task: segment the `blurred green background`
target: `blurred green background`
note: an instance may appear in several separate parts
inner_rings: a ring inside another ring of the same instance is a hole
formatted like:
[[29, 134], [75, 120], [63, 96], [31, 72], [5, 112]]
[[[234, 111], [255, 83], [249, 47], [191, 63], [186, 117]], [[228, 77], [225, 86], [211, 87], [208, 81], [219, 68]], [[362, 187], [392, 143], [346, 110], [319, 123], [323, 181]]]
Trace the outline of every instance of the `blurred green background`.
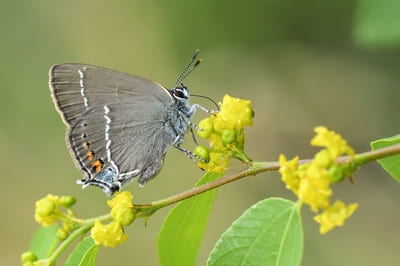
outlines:
[[[38, 226], [33, 217], [35, 201], [49, 193], [60, 195], [74, 195], [78, 197], [77, 212], [82, 217], [96, 216], [108, 212], [105, 195], [97, 188], [81, 189], [74, 181], [82, 177], [73, 164], [64, 142], [65, 128], [51, 101], [48, 85], [48, 70], [53, 63], [78, 62], [102, 66], [146, 77], [170, 87], [197, 47], [204, 61], [186, 81], [192, 93], [207, 95], [218, 101], [226, 94], [251, 100], [256, 114], [255, 125], [247, 130], [247, 154], [255, 160], [277, 160], [280, 153], [308, 158], [317, 150], [308, 146], [315, 126], [324, 125], [342, 134], [358, 152], [369, 151], [369, 141], [399, 133], [400, 65], [399, 41], [400, 29], [399, 16], [400, 6], [394, 1], [316, 1], [161, 1], [107, 1], [103, 0], [35, 1], [0, 1], [0, 157], [2, 177], [1, 210], [3, 214], [1, 220], [0, 265], [18, 265], [20, 254], [28, 249], [30, 239]], [[394, 181], [375, 162], [361, 168], [354, 177], [355, 183], [343, 182], [335, 187], [335, 195], [348, 203], [359, 202], [360, 208], [343, 227], [321, 237], [308, 208], [303, 209], [305, 240], [303, 265], [399, 265], [398, 244], [400, 240], [399, 184]], [[295, 199], [284, 187], [277, 173], [264, 173], [220, 188], [200, 253], [198, 265], [204, 265], [209, 252], [223, 231], [246, 209], [259, 200], [273, 196]], [[117, 248], [101, 248], [97, 265], [157, 265], [156, 237], [168, 208], [150, 218], [146, 228], [142, 219], [127, 229], [129, 240]], [[127, 187], [134, 195], [136, 203], [144, 203], [162, 198], [190, 188], [203, 173], [179, 152], [173, 149], [168, 154], [164, 168], [158, 177], [143, 188], [139, 188], [135, 182]], [[238, 163], [233, 161], [231, 171], [237, 169]], [[189, 137], [186, 147], [194, 147]], [[201, 99], [192, 99], [207, 106]], [[205, 116], [200, 111], [197, 120]]]

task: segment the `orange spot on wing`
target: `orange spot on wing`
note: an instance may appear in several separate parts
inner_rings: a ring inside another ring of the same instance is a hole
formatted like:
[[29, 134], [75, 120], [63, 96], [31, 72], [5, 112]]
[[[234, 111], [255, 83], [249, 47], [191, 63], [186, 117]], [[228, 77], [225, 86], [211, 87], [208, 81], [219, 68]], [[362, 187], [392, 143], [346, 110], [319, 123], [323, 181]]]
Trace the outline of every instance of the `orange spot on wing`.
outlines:
[[96, 172], [100, 172], [103, 166], [103, 162], [101, 160], [97, 160], [93, 162], [92, 163], [93, 168]]
[[84, 142], [83, 145], [87, 150], [90, 146], [89, 142]]
[[88, 151], [87, 154], [89, 160], [93, 160], [93, 159], [95, 155], [93, 151]]

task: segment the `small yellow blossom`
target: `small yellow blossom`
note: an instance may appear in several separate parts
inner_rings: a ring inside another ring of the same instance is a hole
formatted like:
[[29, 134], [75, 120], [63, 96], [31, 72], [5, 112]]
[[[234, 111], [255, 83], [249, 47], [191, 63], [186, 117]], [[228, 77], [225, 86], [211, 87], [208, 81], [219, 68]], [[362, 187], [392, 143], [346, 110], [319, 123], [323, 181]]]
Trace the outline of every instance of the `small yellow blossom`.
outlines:
[[286, 188], [291, 190], [297, 195], [299, 188], [300, 179], [296, 172], [298, 168], [298, 157], [296, 157], [289, 161], [288, 162], [286, 158], [282, 153], [279, 158], [280, 167], [279, 172], [281, 173], [282, 177], [282, 181], [286, 184]]
[[227, 149], [222, 140], [221, 135], [223, 133], [215, 132], [217, 131], [213, 132], [212, 132], [208, 138], [210, 142], [210, 145], [213, 149], [223, 151], [221, 152], [225, 152]]
[[111, 215], [115, 221], [117, 221], [121, 223], [121, 225], [126, 226], [132, 223], [134, 219], [136, 214], [136, 210], [132, 207], [124, 206], [123, 205], [116, 207], [112, 208], [111, 213]]
[[120, 224], [119, 222], [115, 221], [111, 222], [110, 224], [104, 225], [100, 223], [100, 222], [96, 220], [94, 226], [91, 231], [91, 235], [94, 240], [96, 244], [100, 244], [106, 247], [114, 247], [122, 243], [126, 240], [128, 236], [123, 232], [123, 228]]
[[211, 147], [208, 151], [204, 151], [205, 147], [200, 148], [195, 150], [195, 154], [203, 158], [208, 162], [198, 162], [199, 167], [211, 172], [224, 172], [228, 166], [231, 158], [234, 157], [245, 161], [249, 161], [243, 150], [245, 136], [243, 128], [253, 124], [252, 120], [254, 113], [251, 107], [251, 102], [248, 100], [244, 100], [225, 95], [219, 112], [208, 117], [199, 122], [199, 128], [202, 128], [196, 132], [200, 137], [208, 139]]
[[59, 198], [56, 196], [50, 194], [43, 198], [41, 199], [36, 202], [35, 215], [35, 220], [45, 226], [49, 226], [55, 223], [59, 218], [59, 212], [57, 208], [59, 204]]
[[341, 136], [333, 131], [329, 130], [325, 127], [320, 126], [315, 128], [314, 130], [317, 134], [311, 141], [311, 145], [316, 146], [326, 147], [329, 152], [331, 159], [335, 159], [341, 155], [346, 154], [352, 156], [356, 155], [354, 151]]
[[107, 203], [111, 208], [111, 214], [113, 221], [106, 225], [101, 224], [100, 222], [96, 220], [94, 226], [91, 231], [91, 235], [94, 240], [96, 244], [100, 244], [107, 247], [114, 247], [119, 244], [123, 242], [127, 239], [127, 235], [124, 234], [123, 227], [129, 225], [135, 218], [136, 210], [133, 206], [132, 202], [133, 196], [128, 190], [123, 192], [117, 192], [112, 200], [107, 201]]
[[240, 129], [245, 126], [249, 126], [253, 124], [252, 120], [254, 113], [251, 107], [251, 100], [243, 100], [238, 98], [234, 98], [228, 95], [225, 95], [222, 104], [221, 109], [216, 118], [221, 121], [218, 122], [225, 124], [222, 126], [228, 129]]
[[124, 192], [119, 192], [115, 193], [115, 195], [113, 199], [107, 201], [107, 203], [111, 209], [118, 205], [122, 205], [130, 207], [134, 206], [132, 205], [133, 195], [128, 191], [122, 191]]
[[210, 152], [210, 158], [209, 162], [205, 163], [201, 162], [198, 162], [199, 167], [200, 167], [208, 172], [220, 173], [224, 173], [229, 164], [230, 160], [231, 157], [229, 153]]
[[329, 198], [333, 193], [330, 187], [330, 178], [326, 169], [317, 167], [314, 163], [311, 163], [309, 167], [304, 171], [300, 173], [300, 182], [298, 194], [299, 198], [303, 200], [306, 204], [310, 205], [310, 206], [313, 211], [317, 211], [318, 209], [327, 207], [329, 204]]
[[314, 156], [314, 162], [318, 167], [325, 168], [329, 167], [333, 162], [332, 158], [331, 158], [328, 150], [324, 149], [320, 151]]
[[135, 217], [136, 211], [137, 210], [133, 208], [132, 200], [133, 198], [132, 194], [128, 191], [123, 191], [125, 192], [116, 193], [114, 198], [113, 199], [108, 201], [107, 204], [112, 208], [111, 211], [111, 215], [115, 221], [118, 221], [121, 225], [126, 226], [132, 223]]
[[315, 221], [317, 221], [320, 225], [320, 234], [324, 234], [331, 230], [337, 226], [343, 226], [346, 219], [351, 216], [358, 207], [358, 203], [354, 203], [347, 206], [341, 201], [337, 200], [333, 205], [328, 208], [322, 213], [314, 217]]

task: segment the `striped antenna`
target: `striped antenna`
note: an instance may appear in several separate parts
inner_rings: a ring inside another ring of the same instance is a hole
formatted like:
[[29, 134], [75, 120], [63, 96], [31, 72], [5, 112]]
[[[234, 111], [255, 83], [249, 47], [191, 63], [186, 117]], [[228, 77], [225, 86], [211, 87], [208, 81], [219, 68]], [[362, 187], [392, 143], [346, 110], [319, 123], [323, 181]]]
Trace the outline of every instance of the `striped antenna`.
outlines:
[[199, 48], [198, 50], [197, 48], [194, 54], [189, 62], [185, 67], [178, 77], [174, 85], [174, 89], [175, 88], [180, 84], [182, 84], [182, 82], [194, 69], [194, 68], [198, 66], [202, 60], [201, 58], [196, 61], [195, 61], [197, 56], [199, 52]]

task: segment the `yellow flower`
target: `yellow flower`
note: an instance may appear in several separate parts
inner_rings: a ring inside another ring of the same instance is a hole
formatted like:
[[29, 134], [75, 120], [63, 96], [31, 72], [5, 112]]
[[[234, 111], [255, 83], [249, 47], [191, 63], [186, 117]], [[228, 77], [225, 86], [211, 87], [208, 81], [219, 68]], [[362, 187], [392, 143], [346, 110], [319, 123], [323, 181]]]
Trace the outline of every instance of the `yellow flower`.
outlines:
[[283, 154], [279, 156], [280, 167], [279, 172], [281, 173], [282, 179], [288, 189], [292, 190], [303, 202], [310, 206], [312, 211], [317, 212], [322, 208], [323, 212], [315, 217], [315, 220], [321, 224], [320, 230], [322, 234], [327, 232], [334, 227], [343, 225], [345, 219], [349, 217], [354, 212], [358, 205], [352, 204], [346, 207], [342, 201], [337, 201], [331, 207], [330, 199], [334, 192], [331, 187], [332, 183], [342, 180], [345, 175], [351, 174], [346, 166], [341, 165], [335, 162], [339, 155], [346, 154], [354, 156], [355, 152], [340, 135], [328, 130], [324, 127], [317, 127], [315, 130], [317, 134], [311, 141], [311, 145], [326, 147], [315, 155], [311, 163], [306, 163], [298, 166], [298, 156], [288, 162]]
[[220, 112], [217, 115], [217, 119], [221, 121], [218, 122], [223, 124], [222, 128], [233, 129], [241, 129], [245, 126], [249, 126], [253, 124], [252, 120], [254, 113], [251, 107], [251, 101], [232, 97], [228, 95], [225, 95], [222, 104]]
[[117, 221], [121, 223], [121, 225], [126, 226], [132, 223], [134, 219], [136, 214], [136, 210], [131, 207], [121, 205], [121, 206], [116, 207], [111, 209], [111, 215], [115, 221]]
[[291, 190], [296, 194], [297, 194], [299, 189], [300, 179], [298, 175], [297, 176], [298, 162], [299, 157], [296, 157], [289, 161], [288, 162], [286, 158], [282, 153], [279, 158], [280, 167], [279, 172], [281, 173], [282, 177], [282, 181], [286, 184], [286, 188]]
[[244, 100], [225, 95], [219, 112], [208, 117], [199, 122], [199, 127], [201, 129], [196, 132], [201, 137], [209, 140], [211, 148], [207, 151], [205, 147], [196, 148], [195, 153], [196, 154], [208, 162], [198, 162], [199, 167], [212, 172], [224, 172], [229, 164], [231, 156], [247, 162], [250, 161], [244, 153], [243, 149], [245, 138], [243, 127], [252, 125], [254, 113], [251, 107], [251, 102], [248, 100]]
[[123, 228], [118, 221], [114, 221], [109, 224], [105, 225], [101, 224], [98, 220], [96, 220], [94, 226], [91, 230], [91, 236], [94, 240], [96, 244], [100, 244], [106, 247], [114, 247], [122, 243], [126, 240], [128, 236], [123, 232]]
[[312, 162], [307, 169], [300, 173], [300, 183], [298, 193], [299, 198], [303, 200], [306, 204], [310, 205], [310, 206], [313, 211], [317, 211], [318, 209], [327, 207], [329, 204], [329, 198], [333, 193], [330, 187], [331, 182], [327, 170], [324, 168], [319, 168]]
[[45, 197], [41, 199], [36, 202], [35, 215], [35, 220], [45, 226], [49, 226], [53, 224], [60, 218], [59, 214], [59, 210], [57, 208], [59, 205], [59, 198], [56, 196], [50, 194]]
[[113, 199], [107, 201], [107, 203], [111, 209], [118, 205], [122, 205], [130, 207], [134, 206], [132, 205], [133, 195], [128, 191], [122, 191], [124, 192], [119, 192], [115, 193], [115, 195]]
[[314, 161], [310, 164], [305, 164], [300, 167], [298, 165], [298, 156], [288, 162], [282, 153], [279, 158], [280, 166], [279, 172], [281, 173], [282, 179], [288, 189], [292, 190], [298, 197], [311, 207], [313, 211], [317, 211], [320, 208], [326, 207], [329, 203], [329, 198], [332, 194], [332, 190], [330, 188], [330, 178], [326, 169], [324, 168], [319, 168], [317, 164]]
[[231, 155], [228, 153], [226, 153], [210, 152], [210, 158], [209, 162], [205, 163], [201, 162], [198, 162], [199, 167], [207, 171], [208, 172], [220, 173], [224, 173], [230, 162]]
[[331, 166], [333, 162], [332, 158], [331, 158], [328, 150], [324, 149], [320, 151], [314, 156], [314, 158], [313, 163], [319, 167], [324, 168], [330, 167]]
[[125, 192], [116, 193], [114, 198], [113, 199], [108, 201], [107, 204], [112, 208], [111, 211], [111, 215], [115, 221], [118, 221], [121, 225], [126, 226], [132, 223], [135, 217], [136, 211], [137, 210], [133, 208], [132, 200], [133, 198], [132, 194], [128, 191], [123, 191]]
[[212, 132], [208, 138], [210, 142], [211, 147], [217, 150], [219, 150], [223, 151], [228, 149], [224, 146], [221, 136], [221, 133], [213, 132], [213, 134]]
[[320, 224], [320, 234], [324, 234], [331, 230], [337, 226], [343, 226], [344, 222], [347, 218], [351, 216], [358, 207], [358, 204], [356, 203], [351, 204], [346, 207], [346, 206], [342, 201], [338, 200], [333, 205], [328, 208], [322, 213], [314, 217], [314, 220]]
[[341, 155], [346, 154], [352, 156], [356, 155], [354, 151], [341, 136], [333, 131], [330, 131], [325, 127], [320, 126], [315, 128], [314, 130], [317, 134], [311, 141], [311, 145], [315, 146], [319, 146], [326, 147], [329, 152], [331, 159], [335, 159]]

